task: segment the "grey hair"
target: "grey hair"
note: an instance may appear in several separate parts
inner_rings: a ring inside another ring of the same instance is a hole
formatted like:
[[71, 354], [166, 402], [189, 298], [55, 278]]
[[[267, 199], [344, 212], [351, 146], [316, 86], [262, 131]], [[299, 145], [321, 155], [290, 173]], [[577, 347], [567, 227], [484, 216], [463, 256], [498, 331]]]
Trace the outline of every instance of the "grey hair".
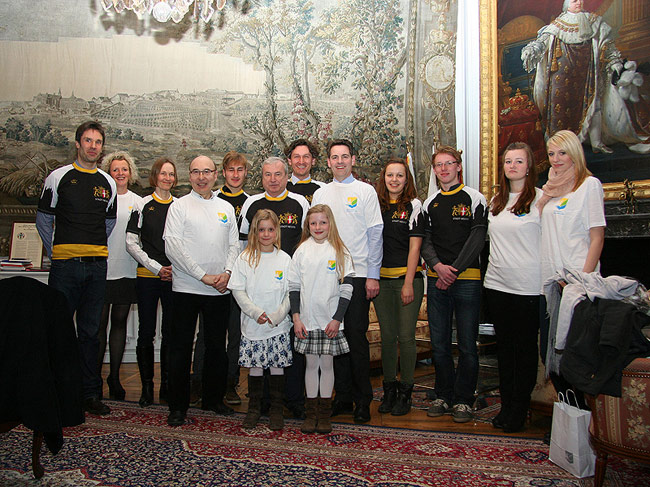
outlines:
[[126, 161], [130, 171], [130, 174], [128, 184], [135, 184], [139, 182], [139, 175], [137, 166], [135, 165], [135, 161], [133, 157], [126, 151], [119, 150], [121, 151], [116, 151], [109, 154], [104, 157], [102, 163], [102, 168], [106, 173], [110, 173], [110, 167], [113, 161], [118, 160], [122, 160]]
[[289, 170], [288, 169], [288, 164], [286, 160], [282, 158], [274, 156], [272, 156], [266, 159], [262, 164], [262, 171], [264, 170], [264, 166], [277, 163], [278, 162], [282, 163], [286, 175], [288, 175]]

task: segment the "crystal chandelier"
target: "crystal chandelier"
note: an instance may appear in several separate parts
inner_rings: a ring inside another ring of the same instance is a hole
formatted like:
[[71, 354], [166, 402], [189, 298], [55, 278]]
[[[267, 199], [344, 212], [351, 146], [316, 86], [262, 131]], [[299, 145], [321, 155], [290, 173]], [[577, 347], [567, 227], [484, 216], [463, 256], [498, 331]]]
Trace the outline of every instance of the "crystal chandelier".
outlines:
[[151, 15], [158, 22], [164, 23], [171, 20], [176, 23], [181, 22], [189, 10], [192, 8], [194, 20], [201, 19], [205, 24], [209, 22], [216, 10], [222, 10], [226, 4], [226, 0], [101, 0], [101, 4], [106, 12], [110, 12], [112, 8], [118, 15], [125, 10], [132, 10], [141, 20]]

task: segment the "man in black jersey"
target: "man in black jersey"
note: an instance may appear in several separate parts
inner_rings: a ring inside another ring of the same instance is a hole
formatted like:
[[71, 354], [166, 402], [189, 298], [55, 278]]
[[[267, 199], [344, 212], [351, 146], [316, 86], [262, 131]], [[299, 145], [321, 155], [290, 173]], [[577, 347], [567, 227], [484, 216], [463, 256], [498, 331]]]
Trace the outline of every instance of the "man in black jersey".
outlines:
[[58, 168], [47, 177], [38, 207], [36, 222], [39, 233], [52, 264], [48, 284], [64, 293], [67, 299], [69, 310], [73, 316], [75, 312], [83, 382], [84, 408], [89, 413], [103, 415], [110, 414], [110, 409], [100, 401], [102, 390], [102, 379], [96, 363], [99, 350], [98, 333], [105, 292], [108, 250], [107, 239], [115, 225], [117, 206], [115, 181], [96, 166], [101, 157], [104, 144], [104, 130], [99, 123], [90, 120], [77, 128], [75, 138], [77, 157], [74, 163]]
[[[247, 240], [248, 232], [255, 213], [261, 209], [268, 209], [276, 213], [279, 219], [281, 230], [281, 249], [290, 255], [293, 255], [301, 236], [304, 219], [309, 209], [309, 204], [303, 196], [287, 191], [288, 171], [287, 163], [279, 157], [269, 157], [262, 165], [262, 184], [265, 191], [261, 193], [248, 198], [241, 212], [240, 233], [240, 239]], [[304, 419], [304, 356], [293, 351], [293, 364], [285, 370], [286, 383], [285, 396], [285, 403], [292, 412], [293, 416], [300, 419]], [[293, 350], [293, 328], [291, 334], [292, 352]]]
[[302, 195], [311, 203], [314, 192], [321, 187], [325, 185], [325, 183], [311, 179], [311, 168], [316, 164], [319, 153], [318, 147], [311, 142], [305, 139], [297, 139], [292, 142], [285, 152], [288, 162], [292, 169], [292, 176], [286, 188], [290, 191]]

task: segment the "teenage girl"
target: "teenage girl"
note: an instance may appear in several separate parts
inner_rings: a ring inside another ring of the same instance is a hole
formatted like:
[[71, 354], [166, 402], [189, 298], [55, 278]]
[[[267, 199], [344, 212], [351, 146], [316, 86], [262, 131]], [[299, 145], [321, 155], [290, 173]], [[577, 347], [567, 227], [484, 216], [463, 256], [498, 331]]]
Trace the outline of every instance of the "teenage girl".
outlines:
[[327, 433], [331, 431], [332, 394], [334, 383], [333, 356], [348, 353], [350, 349], [342, 330], [342, 321], [352, 295], [352, 281], [354, 270], [350, 254], [340, 238], [330, 206], [317, 204], [308, 211], [299, 245], [292, 259], [289, 275], [290, 302], [296, 338], [295, 350], [306, 355], [305, 387], [306, 391], [306, 418], [301, 427], [303, 433]]
[[248, 237], [248, 245], [236, 260], [228, 286], [241, 309], [241, 338], [239, 350], [239, 365], [249, 368], [248, 388], [249, 404], [243, 427], [249, 429], [256, 426], [261, 414], [261, 402], [263, 391], [263, 377], [264, 369], [270, 369], [270, 419], [269, 426], [271, 430], [281, 430], [284, 425], [283, 415], [284, 369], [292, 364], [290, 333], [291, 323], [289, 316], [289, 290], [287, 276], [291, 260], [288, 254], [280, 250], [280, 231], [278, 218], [272, 210], [262, 209], [257, 211], [252, 221]]
[[524, 429], [532, 392], [536, 383], [538, 358], [538, 338], [540, 311], [541, 268], [539, 262], [541, 239], [541, 217], [536, 205], [543, 192], [536, 188], [537, 172], [532, 150], [526, 143], [516, 142], [506, 147], [501, 166], [498, 190], [491, 202], [488, 216], [490, 243], [489, 260], [484, 280], [487, 299], [487, 305], [496, 333], [501, 411], [492, 421], [493, 426], [508, 432], [516, 432]]

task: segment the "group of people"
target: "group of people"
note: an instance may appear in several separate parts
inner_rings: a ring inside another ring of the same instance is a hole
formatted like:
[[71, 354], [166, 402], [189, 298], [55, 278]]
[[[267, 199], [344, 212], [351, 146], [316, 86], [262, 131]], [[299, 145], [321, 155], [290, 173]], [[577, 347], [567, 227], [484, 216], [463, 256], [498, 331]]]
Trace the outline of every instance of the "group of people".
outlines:
[[[562, 131], [549, 139], [550, 181], [536, 190], [537, 173], [530, 149], [524, 144], [509, 146], [504, 155], [499, 191], [489, 205], [479, 192], [463, 185], [461, 153], [452, 147], [439, 146], [431, 159], [439, 189], [422, 204], [416, 197], [414, 180], [404, 159], [390, 158], [374, 187], [353, 177], [356, 154], [348, 139], [332, 140], [327, 147], [327, 162], [334, 179], [329, 185], [311, 180], [311, 171], [318, 158], [318, 148], [305, 138], [294, 141], [287, 149], [286, 158], [270, 157], [261, 164], [263, 192], [251, 197], [243, 191], [249, 167], [244, 156], [231, 150], [223, 159], [222, 172], [227, 184], [213, 192], [218, 176], [216, 162], [203, 155], [189, 165], [190, 193], [177, 199], [170, 194], [178, 179], [177, 167], [169, 157], [156, 160], [148, 177], [154, 193], [142, 199], [127, 189], [138, 177], [134, 161], [125, 151], [103, 157], [103, 171], [98, 168], [105, 138], [101, 124], [88, 121], [76, 130], [77, 161], [52, 172], [46, 180], [37, 215], [37, 225], [52, 264], [49, 283], [64, 293], [75, 316], [82, 361], [85, 410], [98, 415], [111, 412], [102, 401], [101, 365], [105, 351], [107, 322], [111, 315], [109, 396], [119, 400], [126, 396], [118, 378], [130, 305], [138, 303], [139, 325], [136, 351], [142, 386], [140, 407], [154, 403], [154, 341], [159, 301], [162, 306], [160, 399], [169, 405], [168, 425], [184, 425], [190, 402], [190, 373], [197, 321], [201, 314], [204, 354], [202, 372], [202, 408], [225, 416], [233, 413], [240, 367], [248, 368], [248, 409], [242, 427], [254, 428], [267, 405], [270, 430], [283, 429], [284, 406], [303, 421], [302, 432], [331, 432], [330, 416], [349, 413], [357, 423], [369, 422], [372, 394], [368, 338], [369, 308], [373, 299], [381, 329], [384, 396], [378, 412], [399, 416], [410, 412], [416, 360], [415, 327], [425, 288], [422, 262], [426, 263], [429, 323], [436, 376], [435, 399], [427, 414], [438, 417], [450, 411], [456, 422], [470, 421], [478, 375], [477, 337], [482, 287], [479, 260], [489, 223], [490, 257], [485, 285], [499, 345], [502, 410], [492, 424], [510, 431], [522, 429], [536, 375], [542, 282], [564, 267], [596, 271], [604, 233], [602, 188], [586, 169], [581, 144], [573, 133]], [[455, 366], [452, 352], [452, 319], [455, 314], [459, 357]]]

